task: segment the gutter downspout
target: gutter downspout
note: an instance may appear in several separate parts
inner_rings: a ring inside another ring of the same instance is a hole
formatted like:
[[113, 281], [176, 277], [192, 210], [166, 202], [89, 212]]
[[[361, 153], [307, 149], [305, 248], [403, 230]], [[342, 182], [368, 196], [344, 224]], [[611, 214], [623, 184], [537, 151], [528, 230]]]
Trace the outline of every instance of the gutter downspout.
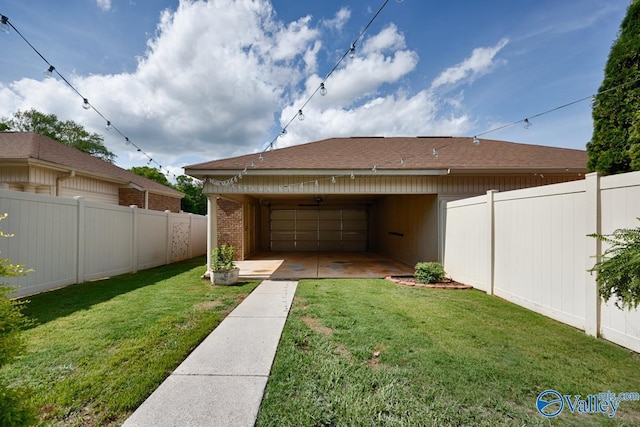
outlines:
[[56, 196], [60, 197], [61, 193], [62, 185], [61, 186], [62, 181], [64, 181], [75, 177], [75, 172], [76, 171], [72, 170], [68, 173], [63, 175], [56, 178], [56, 189], [55, 196]]

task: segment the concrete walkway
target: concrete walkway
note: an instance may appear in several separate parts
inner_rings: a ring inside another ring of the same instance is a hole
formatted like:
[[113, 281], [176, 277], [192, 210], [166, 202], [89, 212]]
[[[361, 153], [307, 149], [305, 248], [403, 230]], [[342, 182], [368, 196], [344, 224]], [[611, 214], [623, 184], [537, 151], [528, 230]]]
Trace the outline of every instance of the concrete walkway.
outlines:
[[231, 313], [219, 325], [130, 417], [122, 427], [135, 427], [254, 426], [264, 391], [280, 338], [297, 286], [297, 281], [267, 281], [263, 282]]

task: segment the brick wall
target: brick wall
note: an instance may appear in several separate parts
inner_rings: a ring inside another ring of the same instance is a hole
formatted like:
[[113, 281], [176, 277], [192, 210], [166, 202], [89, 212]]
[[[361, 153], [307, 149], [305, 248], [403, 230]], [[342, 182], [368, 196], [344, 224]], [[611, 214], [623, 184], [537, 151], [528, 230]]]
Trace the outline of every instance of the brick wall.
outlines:
[[[180, 212], [180, 199], [178, 198], [167, 196], [150, 193], [149, 196], [149, 204], [148, 209], [162, 211], [168, 210], [176, 213]], [[120, 188], [119, 193], [119, 205], [126, 206], [136, 205], [141, 208], [144, 208], [145, 204], [145, 197], [144, 192], [131, 188]]]
[[221, 199], [217, 199], [217, 216], [218, 238], [218, 244], [221, 245], [225, 244], [232, 245], [236, 248], [235, 255], [235, 260], [242, 260], [244, 252], [243, 247], [243, 212], [242, 205], [229, 200]]

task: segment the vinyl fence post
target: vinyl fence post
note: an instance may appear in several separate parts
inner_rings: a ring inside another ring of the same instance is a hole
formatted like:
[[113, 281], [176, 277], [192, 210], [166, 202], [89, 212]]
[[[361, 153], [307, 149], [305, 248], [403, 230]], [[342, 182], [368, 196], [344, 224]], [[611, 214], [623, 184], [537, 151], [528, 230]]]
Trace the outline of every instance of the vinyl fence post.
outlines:
[[596, 275], [588, 271], [595, 263], [601, 254], [601, 244], [600, 240], [587, 235], [594, 233], [601, 233], [601, 214], [600, 191], [600, 175], [596, 172], [585, 175], [585, 209], [586, 213], [585, 224], [586, 231], [585, 236], [585, 257], [586, 261], [585, 282], [585, 333], [598, 338], [600, 329], [600, 306], [601, 302], [596, 281]]
[[74, 198], [77, 202], [77, 227], [76, 262], [76, 284], [83, 283], [85, 280], [85, 267], [84, 263], [85, 261], [84, 257], [85, 249], [85, 200], [83, 196], [75, 196]]
[[494, 295], [494, 278], [495, 256], [495, 231], [494, 227], [495, 223], [494, 216], [494, 195], [498, 190], [489, 190], [487, 193], [488, 225], [487, 248], [488, 258], [487, 279], [487, 295]]
[[132, 252], [131, 256], [132, 262], [132, 273], [137, 273], [138, 269], [138, 205], [129, 205], [132, 210]]
[[172, 244], [174, 236], [173, 235], [173, 230], [171, 218], [171, 210], [165, 210], [164, 212], [166, 216], [166, 238], [165, 265], [169, 265], [172, 262], [171, 255]]

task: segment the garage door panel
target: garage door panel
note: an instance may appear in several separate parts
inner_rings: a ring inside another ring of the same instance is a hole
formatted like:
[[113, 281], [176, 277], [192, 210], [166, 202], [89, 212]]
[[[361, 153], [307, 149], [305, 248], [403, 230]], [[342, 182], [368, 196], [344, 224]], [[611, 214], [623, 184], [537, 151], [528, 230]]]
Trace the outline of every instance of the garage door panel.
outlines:
[[303, 220], [297, 220], [295, 226], [296, 224], [296, 231], [317, 231], [318, 229], [318, 224], [317, 220], [313, 221]]
[[367, 219], [367, 212], [364, 210], [343, 210], [342, 213], [342, 219], [344, 220], [348, 220], [357, 219], [366, 221]]
[[321, 230], [340, 230], [342, 229], [342, 225], [340, 221], [332, 220], [320, 220], [318, 223], [318, 229]]
[[291, 221], [295, 220], [296, 216], [296, 211], [294, 210], [272, 210], [271, 213], [271, 219], [272, 221], [277, 220], [286, 220]]
[[325, 231], [321, 230], [318, 234], [318, 240], [323, 241], [341, 241], [342, 239], [342, 232], [340, 231]]
[[366, 221], [350, 220], [343, 220], [342, 222], [343, 226], [343, 230], [348, 231], [366, 231], [367, 229], [367, 225]]
[[290, 231], [294, 228], [292, 222], [293, 221], [283, 221], [279, 220], [273, 221], [272, 219], [271, 226], [271, 230], [272, 232], [277, 231]]
[[342, 213], [345, 211], [339, 210], [320, 210], [322, 211], [318, 211], [318, 216], [320, 220], [340, 220], [342, 217]]

